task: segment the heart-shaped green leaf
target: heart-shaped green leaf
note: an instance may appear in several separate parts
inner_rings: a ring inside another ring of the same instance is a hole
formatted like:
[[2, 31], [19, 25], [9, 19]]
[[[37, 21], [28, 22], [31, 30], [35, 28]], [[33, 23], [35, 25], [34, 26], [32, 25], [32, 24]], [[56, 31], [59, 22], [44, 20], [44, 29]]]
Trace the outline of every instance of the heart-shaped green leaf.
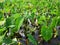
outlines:
[[35, 45], [37, 45], [37, 42], [31, 34], [27, 34], [29, 41], [33, 43]]
[[51, 39], [53, 34], [53, 32], [52, 28], [48, 27], [45, 25], [43, 25], [41, 29], [41, 34], [44, 40], [47, 41]]

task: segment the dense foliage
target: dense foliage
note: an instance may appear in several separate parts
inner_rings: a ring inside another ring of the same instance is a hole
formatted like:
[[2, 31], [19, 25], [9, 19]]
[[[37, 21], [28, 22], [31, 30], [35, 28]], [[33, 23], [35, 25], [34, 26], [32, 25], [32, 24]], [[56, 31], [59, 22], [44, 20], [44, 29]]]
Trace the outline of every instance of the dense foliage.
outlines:
[[[21, 45], [19, 44], [23, 45], [27, 44], [25, 45], [32, 45], [30, 44], [37, 45], [39, 44], [41, 40], [49, 41], [51, 38], [56, 38], [54, 37], [58, 36], [58, 34], [57, 29], [58, 31], [57, 26], [60, 26], [60, 0], [0, 0], [0, 45], [4, 44], [11, 45]], [[22, 40], [24, 41], [21, 41]]]

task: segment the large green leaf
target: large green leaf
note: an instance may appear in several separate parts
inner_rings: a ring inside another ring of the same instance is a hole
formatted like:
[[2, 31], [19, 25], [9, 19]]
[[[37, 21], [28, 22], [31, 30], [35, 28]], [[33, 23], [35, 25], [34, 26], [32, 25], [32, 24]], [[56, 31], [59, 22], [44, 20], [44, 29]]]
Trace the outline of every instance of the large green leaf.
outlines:
[[0, 45], [3, 41], [5, 40], [3, 40], [7, 31], [2, 35], [0, 35]]
[[6, 39], [6, 36], [3, 40], [3, 43], [9, 44], [12, 43], [12, 39], [8, 37]]
[[17, 19], [16, 17], [15, 23], [15, 27], [14, 30], [19, 30], [21, 26], [22, 25], [24, 20], [27, 15], [22, 16], [24, 17], [20, 16], [19, 15]]
[[7, 27], [11, 25], [12, 25], [12, 20], [13, 22], [12, 18], [8, 17], [10, 18], [6, 18], [6, 27]]
[[41, 34], [44, 40], [47, 41], [51, 39], [53, 34], [53, 32], [52, 28], [48, 27], [45, 25], [43, 25], [41, 29]]
[[38, 24], [42, 24], [46, 22], [46, 18], [45, 15], [43, 15], [39, 17], [38, 20]]
[[57, 26], [58, 20], [59, 17], [56, 17], [52, 18], [52, 21], [50, 26], [53, 28]]
[[4, 36], [3, 34], [1, 37], [0, 35], [0, 43], [2, 43]]
[[4, 27], [2, 28], [0, 28], [0, 34], [4, 31], [5, 31], [6, 28]]
[[8, 27], [12, 25], [14, 25], [14, 21], [19, 17], [21, 16], [17, 13], [16, 14], [12, 14], [12, 16], [7, 18], [6, 19], [6, 27]]
[[24, 18], [20, 17], [18, 17], [15, 22], [16, 28], [18, 30], [19, 30], [24, 20]]
[[20, 13], [15, 13], [17, 14], [12, 14], [11, 18], [14, 20], [15, 20], [20, 17], [21, 17]]
[[37, 42], [31, 34], [27, 34], [29, 41], [33, 43], [35, 45], [37, 45]]

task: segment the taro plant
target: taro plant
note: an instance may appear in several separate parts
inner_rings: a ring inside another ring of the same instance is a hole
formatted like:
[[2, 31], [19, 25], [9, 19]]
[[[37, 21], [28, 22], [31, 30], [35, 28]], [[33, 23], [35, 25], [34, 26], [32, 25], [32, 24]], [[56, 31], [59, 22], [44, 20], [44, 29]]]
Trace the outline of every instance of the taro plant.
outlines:
[[43, 42], [45, 40], [47, 42], [51, 40], [52, 38], [56, 38], [57, 35], [58, 37], [57, 32], [58, 32], [56, 28], [58, 26], [60, 26], [60, 0], [35, 0], [37, 1], [33, 0], [0, 0], [0, 45], [5, 45], [3, 44], [12, 45], [40, 45], [40, 43], [43, 39]]

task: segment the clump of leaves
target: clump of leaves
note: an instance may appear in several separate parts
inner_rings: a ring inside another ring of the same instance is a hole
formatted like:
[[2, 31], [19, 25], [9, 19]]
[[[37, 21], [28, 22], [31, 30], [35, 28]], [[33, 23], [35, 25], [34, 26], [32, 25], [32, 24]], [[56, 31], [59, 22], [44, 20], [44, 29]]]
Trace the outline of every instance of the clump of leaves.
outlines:
[[[38, 45], [38, 40], [35, 40], [35, 36], [34, 38], [35, 34], [35, 31], [37, 30], [40, 31], [36, 33], [40, 33], [38, 35], [39, 38], [37, 39], [40, 39], [40, 34], [41, 36], [41, 38], [46, 41], [49, 41], [52, 37], [53, 39], [53, 36], [54, 32], [53, 34], [54, 29], [53, 31], [54, 27], [56, 29], [57, 26], [60, 26], [60, 14], [59, 16], [60, 12], [60, 2], [59, 4], [60, 1], [58, 0], [35, 0], [37, 1], [33, 0], [0, 0], [0, 41], [1, 39], [0, 44], [1, 45], [4, 43], [10, 45], [11, 44], [16, 45], [14, 44], [18, 45], [17, 44], [21, 38], [21, 40], [25, 39], [26, 42], [27, 43], [26, 39], [27, 41], [28, 39], [28, 43], [30, 44], [30, 42], [34, 45]], [[23, 31], [21, 33], [19, 32], [22, 28]], [[21, 36], [21, 34], [26, 36], [25, 37]], [[13, 39], [16, 39], [16, 41], [13, 41]], [[25, 44], [27, 45], [29, 45], [27, 44]]]

